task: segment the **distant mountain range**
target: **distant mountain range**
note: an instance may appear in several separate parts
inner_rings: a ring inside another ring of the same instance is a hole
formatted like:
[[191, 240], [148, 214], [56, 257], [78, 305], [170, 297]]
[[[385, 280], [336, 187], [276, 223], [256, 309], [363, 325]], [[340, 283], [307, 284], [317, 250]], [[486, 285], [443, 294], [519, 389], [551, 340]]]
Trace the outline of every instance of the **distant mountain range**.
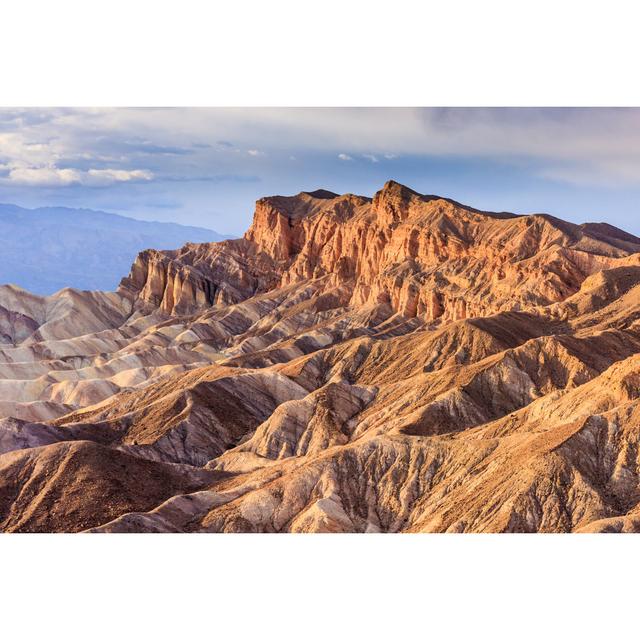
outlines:
[[169, 223], [141, 221], [114, 214], [91, 210], [60, 207], [48, 207], [29, 209], [9, 204], [0, 204], [0, 284], [15, 284], [37, 294], [48, 295], [66, 287], [95, 290], [114, 290], [138, 253], [147, 248], [177, 248], [188, 242], [212, 242], [222, 240], [226, 237], [208, 229]]

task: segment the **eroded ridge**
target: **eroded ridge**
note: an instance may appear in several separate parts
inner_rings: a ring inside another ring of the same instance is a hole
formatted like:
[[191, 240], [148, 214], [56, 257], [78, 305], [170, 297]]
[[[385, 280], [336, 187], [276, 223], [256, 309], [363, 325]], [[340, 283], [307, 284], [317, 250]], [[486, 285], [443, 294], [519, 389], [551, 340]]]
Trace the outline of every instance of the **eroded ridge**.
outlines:
[[44, 299], [12, 286], [0, 287], [0, 526], [3, 531], [511, 532], [640, 531], [640, 239], [606, 224], [569, 224], [551, 216], [483, 212], [442, 197], [422, 195], [391, 181], [372, 198], [320, 191], [259, 199], [251, 227], [242, 239], [186, 246], [176, 251], [144, 250], [116, 293], [64, 290]]

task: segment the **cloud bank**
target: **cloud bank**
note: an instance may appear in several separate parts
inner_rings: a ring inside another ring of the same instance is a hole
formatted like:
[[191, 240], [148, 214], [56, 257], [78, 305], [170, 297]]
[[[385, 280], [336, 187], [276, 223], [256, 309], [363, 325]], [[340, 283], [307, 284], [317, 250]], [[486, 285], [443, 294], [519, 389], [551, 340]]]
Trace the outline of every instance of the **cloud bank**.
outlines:
[[[404, 155], [499, 158], [503, 161], [536, 163], [542, 176], [573, 183], [596, 180], [603, 183], [640, 184], [640, 109], [444, 108], [296, 108], [288, 109], [266, 108], [200, 108], [144, 109], [115, 109], [0, 110], [0, 157], [22, 162], [25, 169], [40, 167], [60, 167], [61, 161], [70, 163], [87, 155], [101, 165], [95, 169], [125, 170], [130, 169], [153, 171], [152, 167], [141, 166], [146, 160], [163, 167], [163, 172], [170, 173], [180, 164], [175, 158], [191, 161], [203, 155], [243, 153], [250, 157], [264, 156], [268, 151], [286, 151], [297, 156], [304, 151], [335, 153], [339, 160], [358, 157], [372, 162]], [[64, 184], [71, 174], [49, 174], [49, 178]]]
[[4, 180], [12, 184], [36, 187], [44, 186], [49, 187], [80, 185], [95, 187], [105, 187], [120, 182], [149, 181], [153, 179], [153, 173], [147, 170], [97, 169], [91, 169], [84, 171], [69, 168], [61, 169], [54, 166], [44, 167], [27, 167], [10, 168]]

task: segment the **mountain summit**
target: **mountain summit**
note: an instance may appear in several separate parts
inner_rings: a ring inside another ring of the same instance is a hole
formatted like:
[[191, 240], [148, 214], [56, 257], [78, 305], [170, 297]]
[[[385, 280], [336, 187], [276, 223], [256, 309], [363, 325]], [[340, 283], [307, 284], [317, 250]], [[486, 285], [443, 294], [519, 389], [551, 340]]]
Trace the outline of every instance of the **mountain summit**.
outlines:
[[546, 215], [518, 216], [514, 214], [483, 212], [437, 196], [424, 196], [391, 180], [372, 199], [349, 194], [340, 196], [323, 191], [288, 197], [267, 197], [258, 201], [252, 225], [242, 239], [213, 245], [188, 246], [176, 252], [155, 252], [139, 256], [129, 277], [120, 288], [169, 312], [195, 309], [204, 304], [237, 303], [260, 292], [307, 280], [322, 281], [322, 287], [340, 296], [345, 305], [368, 305], [387, 302], [395, 312], [430, 322], [442, 322], [509, 310], [524, 310], [558, 301], [577, 290], [586, 276], [613, 265], [621, 258], [640, 251], [640, 239], [603, 225], [574, 225]]

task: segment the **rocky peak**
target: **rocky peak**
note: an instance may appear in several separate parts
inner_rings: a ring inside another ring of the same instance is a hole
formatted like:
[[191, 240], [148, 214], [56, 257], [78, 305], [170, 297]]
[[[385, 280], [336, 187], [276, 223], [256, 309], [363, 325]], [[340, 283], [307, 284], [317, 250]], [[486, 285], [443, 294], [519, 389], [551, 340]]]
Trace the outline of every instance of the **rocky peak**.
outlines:
[[409, 215], [412, 208], [422, 201], [422, 195], [407, 187], [390, 179], [383, 188], [375, 194], [372, 205], [373, 210], [378, 214], [385, 223], [392, 224], [400, 221], [406, 219]]
[[616, 266], [616, 261], [640, 249], [640, 240], [603, 226], [581, 227], [546, 215], [522, 216], [506, 213], [484, 212], [440, 196], [424, 195], [394, 181], [388, 181], [373, 199], [351, 194], [339, 195], [322, 189], [290, 196], [272, 196], [257, 200], [253, 222], [242, 240], [214, 243], [176, 252], [160, 252], [150, 260], [138, 260], [131, 278], [124, 283], [128, 292], [140, 291], [143, 299], [170, 313], [239, 301], [270, 289], [320, 279], [327, 290], [339, 290], [353, 306], [386, 303], [398, 314], [441, 322], [558, 302], [577, 292], [584, 279], [596, 271]]
[[302, 192], [293, 196], [271, 196], [257, 200], [253, 221], [244, 237], [256, 245], [257, 250], [267, 254], [279, 263], [285, 263], [302, 250], [306, 241], [307, 234], [305, 230], [317, 223], [319, 218], [343, 219], [351, 217], [357, 209], [372, 202], [369, 198], [351, 194], [339, 195], [324, 189], [320, 189], [312, 192]]
[[318, 189], [311, 192], [302, 192], [302, 194], [307, 195], [316, 199], [334, 199], [339, 197], [339, 194], [323, 189]]

